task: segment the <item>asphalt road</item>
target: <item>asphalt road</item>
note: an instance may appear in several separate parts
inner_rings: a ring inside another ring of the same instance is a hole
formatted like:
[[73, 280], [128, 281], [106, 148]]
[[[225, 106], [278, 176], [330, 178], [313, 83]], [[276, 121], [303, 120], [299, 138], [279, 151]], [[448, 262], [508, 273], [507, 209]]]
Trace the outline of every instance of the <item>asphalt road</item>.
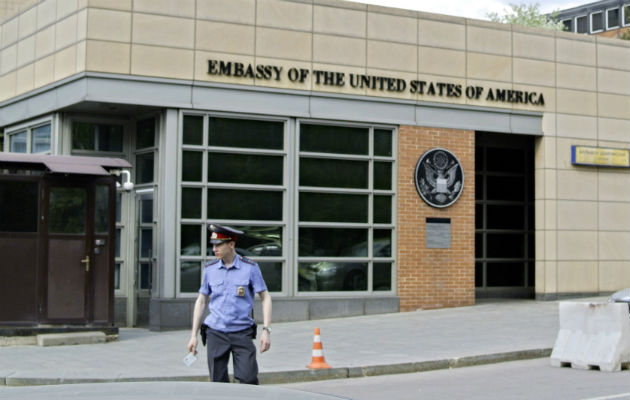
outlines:
[[451, 400], [455, 399], [478, 400], [533, 400], [630, 400], [630, 371], [626, 370], [619, 372], [603, 372], [596, 370], [582, 370], [550, 367], [548, 358], [520, 361], [418, 373], [336, 380], [280, 385], [282, 387], [346, 397], [356, 400], [380, 400], [385, 399], [408, 400]]

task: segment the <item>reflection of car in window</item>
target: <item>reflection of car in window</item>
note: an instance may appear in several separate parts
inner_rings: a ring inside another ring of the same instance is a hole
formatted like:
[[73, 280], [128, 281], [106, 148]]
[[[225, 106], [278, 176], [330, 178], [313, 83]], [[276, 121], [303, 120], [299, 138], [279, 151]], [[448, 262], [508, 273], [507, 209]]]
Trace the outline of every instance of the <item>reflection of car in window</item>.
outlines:
[[282, 249], [281, 245], [274, 243], [264, 243], [252, 246], [245, 249], [237, 247], [236, 252], [242, 255], [249, 256], [282, 256]]
[[[314, 263], [301, 263], [299, 270], [299, 291], [362, 291], [367, 290], [367, 284], [368, 262], [321, 261]], [[391, 257], [391, 241], [387, 238], [375, 240], [373, 244], [373, 257]], [[367, 242], [362, 242], [341, 251], [342, 257], [367, 257], [368, 253], [367, 248]], [[374, 288], [389, 287], [390, 282], [374, 282]]]

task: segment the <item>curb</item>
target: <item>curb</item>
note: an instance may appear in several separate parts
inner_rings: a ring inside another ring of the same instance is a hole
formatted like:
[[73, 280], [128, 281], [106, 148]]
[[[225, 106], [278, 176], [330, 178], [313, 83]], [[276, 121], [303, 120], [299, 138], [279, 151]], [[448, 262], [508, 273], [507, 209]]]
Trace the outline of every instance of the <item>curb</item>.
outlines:
[[[535, 349], [461, 357], [405, 363], [356, 367], [344, 367], [327, 369], [268, 372], [259, 373], [260, 384], [281, 384], [336, 379], [355, 378], [373, 376], [424, 372], [436, 370], [466, 367], [505, 362], [550, 357], [552, 348]], [[8, 376], [0, 377], [0, 385], [11, 386], [32, 386], [89, 383], [138, 382], [172, 381], [199, 382], [209, 382], [208, 375], [196, 376], [138, 377], [101, 379], [97, 378], [26, 378], [14, 377]]]

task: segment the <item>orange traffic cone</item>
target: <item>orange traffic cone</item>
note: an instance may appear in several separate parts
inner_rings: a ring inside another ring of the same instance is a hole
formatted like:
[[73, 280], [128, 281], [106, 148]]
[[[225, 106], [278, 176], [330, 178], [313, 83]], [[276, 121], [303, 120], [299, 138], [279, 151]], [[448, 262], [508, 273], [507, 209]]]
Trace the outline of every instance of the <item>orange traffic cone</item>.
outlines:
[[326, 363], [324, 357], [323, 353], [323, 349], [320, 336], [320, 332], [319, 328], [315, 328], [314, 337], [313, 347], [312, 352], [312, 362], [306, 367], [312, 369], [321, 369], [332, 368], [330, 365]]

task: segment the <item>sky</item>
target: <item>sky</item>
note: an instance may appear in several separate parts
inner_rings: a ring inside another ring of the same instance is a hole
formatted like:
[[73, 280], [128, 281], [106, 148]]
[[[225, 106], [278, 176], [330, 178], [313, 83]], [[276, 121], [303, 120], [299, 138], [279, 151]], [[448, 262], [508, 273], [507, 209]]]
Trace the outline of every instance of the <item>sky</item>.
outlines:
[[593, 2], [595, 0], [543, 0], [539, 1], [531, 0], [347, 0], [370, 4], [374, 4], [391, 7], [408, 9], [462, 17], [486, 20], [488, 12], [495, 12], [501, 15], [505, 14], [505, 11], [510, 9], [510, 4], [540, 4], [539, 10], [543, 13], [547, 13], [566, 9]]

